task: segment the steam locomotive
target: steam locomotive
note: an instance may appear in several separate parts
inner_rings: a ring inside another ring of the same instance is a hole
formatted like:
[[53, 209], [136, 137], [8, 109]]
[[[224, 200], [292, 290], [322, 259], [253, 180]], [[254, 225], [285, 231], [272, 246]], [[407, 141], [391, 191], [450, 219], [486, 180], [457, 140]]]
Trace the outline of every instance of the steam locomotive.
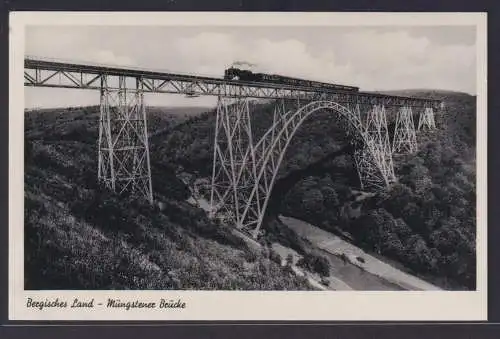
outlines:
[[250, 70], [246, 70], [233, 67], [227, 68], [224, 73], [224, 79], [231, 80], [238, 80], [256, 82], [261, 82], [282, 84], [295, 86], [310, 87], [320, 88], [328, 90], [358, 92], [360, 87], [347, 86], [345, 85], [325, 83], [314, 81], [300, 79], [278, 75], [259, 73], [254, 73]]

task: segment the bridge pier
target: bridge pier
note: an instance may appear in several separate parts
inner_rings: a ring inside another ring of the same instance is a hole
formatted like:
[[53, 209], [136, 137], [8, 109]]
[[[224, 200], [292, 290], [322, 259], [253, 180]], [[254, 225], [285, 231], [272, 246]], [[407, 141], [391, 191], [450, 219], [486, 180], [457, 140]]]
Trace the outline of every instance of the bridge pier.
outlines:
[[[255, 185], [256, 171], [256, 157], [253, 142], [248, 99], [232, 99], [219, 97], [217, 108], [217, 113], [215, 133], [211, 199], [211, 217], [217, 217], [227, 223], [233, 224], [240, 229], [245, 225], [244, 211], [250, 198], [250, 193]], [[260, 205], [256, 204], [250, 207], [255, 214], [260, 214]]]
[[421, 113], [419, 119], [418, 126], [418, 130], [425, 129], [425, 128], [430, 129], [436, 129], [434, 115], [434, 111], [432, 107], [425, 107]]
[[396, 116], [395, 130], [393, 140], [393, 144], [392, 149], [394, 153], [401, 153], [406, 152], [411, 153], [416, 152], [418, 147], [417, 142], [414, 122], [413, 117], [412, 108], [408, 106], [401, 106]]
[[139, 78], [135, 79], [135, 88], [128, 90], [125, 76], [118, 76], [118, 87], [112, 86], [111, 81], [117, 79], [103, 74], [101, 78], [99, 131], [98, 150], [98, 180], [108, 188], [120, 194], [128, 192], [144, 196], [149, 202], [153, 203], [151, 175], [147, 126], [144, 98], [143, 83]]
[[363, 128], [364, 139], [365, 143], [362, 148], [355, 151], [354, 157], [362, 189], [384, 190], [392, 183], [396, 181], [392, 157], [392, 149], [389, 140], [389, 135], [387, 123], [386, 111], [384, 105], [374, 105], [367, 113], [366, 121]]

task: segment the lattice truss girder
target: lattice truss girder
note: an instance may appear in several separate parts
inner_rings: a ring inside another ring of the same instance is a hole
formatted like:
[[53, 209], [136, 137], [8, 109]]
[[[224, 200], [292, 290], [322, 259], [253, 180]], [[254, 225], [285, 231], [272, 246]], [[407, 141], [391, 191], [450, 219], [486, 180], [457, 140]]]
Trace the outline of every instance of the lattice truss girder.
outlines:
[[349, 108], [330, 101], [318, 101], [287, 106], [284, 101], [278, 101], [275, 107], [272, 125], [257, 142], [253, 143], [248, 101], [244, 100], [233, 101], [220, 97], [217, 111], [211, 201], [212, 210], [211, 215], [250, 233], [257, 238], [278, 172], [280, 165], [290, 141], [303, 121], [316, 110], [327, 109], [336, 112], [340, 122], [344, 121], [348, 132], [356, 135], [352, 140], [361, 141], [362, 148], [357, 153], [356, 161], [362, 182], [368, 187], [378, 186], [383, 189], [394, 180], [394, 173], [384, 108], [376, 106], [368, 113], [366, 127], [362, 126], [359, 104]]
[[147, 126], [144, 97], [141, 81], [137, 80], [137, 86], [135, 90], [127, 89], [124, 76], [118, 79], [118, 89], [109, 89], [107, 76], [102, 76], [101, 81], [101, 87], [98, 153], [98, 178], [104, 185], [120, 194], [126, 192], [136, 193], [143, 196], [152, 203], [153, 202]]
[[401, 153], [405, 152], [412, 153], [417, 151], [417, 141], [413, 116], [412, 107], [401, 107], [396, 115], [396, 119], [395, 126], [392, 149], [394, 153]]
[[[353, 105], [357, 103], [365, 105], [406, 106], [422, 107], [426, 104], [436, 108], [440, 101], [360, 92], [332, 92], [328, 93], [318, 92], [318, 88], [309, 88], [286, 86], [280, 84], [264, 83], [258, 84], [247, 82], [238, 82], [215, 78], [201, 77], [159, 72], [152, 72], [138, 69], [112, 67], [115, 71], [113, 77], [123, 76], [129, 79], [141, 78], [144, 92], [188, 94], [195, 95], [221, 95], [225, 97], [238, 97], [243, 98], [247, 97], [262, 98], [314, 100], [328, 100], [347, 105]], [[109, 66], [101, 65], [84, 65], [53, 61], [33, 60], [25, 58], [24, 79], [25, 86], [75, 88], [100, 90], [100, 82], [102, 77], [108, 77]], [[108, 84], [109, 89], [118, 87]], [[129, 86], [128, 89], [134, 89], [134, 86]]]

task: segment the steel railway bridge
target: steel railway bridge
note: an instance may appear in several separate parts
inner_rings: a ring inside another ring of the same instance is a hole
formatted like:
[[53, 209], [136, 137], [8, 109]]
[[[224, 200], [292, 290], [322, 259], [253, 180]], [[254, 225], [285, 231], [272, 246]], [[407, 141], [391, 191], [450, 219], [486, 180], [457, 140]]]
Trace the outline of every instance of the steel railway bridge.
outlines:
[[[130, 191], [141, 194], [153, 204], [153, 193], [149, 154], [146, 107], [143, 93], [169, 93], [196, 96], [218, 96], [211, 189], [211, 217], [220, 219], [257, 238], [280, 164], [291, 140], [303, 121], [316, 111], [327, 110], [336, 115], [355, 146], [354, 158], [362, 189], [371, 190], [385, 189], [396, 180], [392, 159], [394, 153], [413, 152], [417, 150], [416, 134], [420, 129], [435, 129], [434, 114], [444, 107], [442, 101], [360, 92], [341, 92], [268, 83], [237, 81], [103, 65], [78, 64], [66, 62], [25, 58], [24, 86], [85, 89], [96, 90], [100, 92], [100, 108], [98, 154], [98, 180], [110, 189], [119, 193]], [[275, 108], [272, 126], [256, 141], [252, 132], [250, 115], [249, 102], [250, 98], [273, 99]], [[388, 128], [388, 120], [396, 121], [392, 141]], [[415, 127], [414, 116], [419, 120]]]

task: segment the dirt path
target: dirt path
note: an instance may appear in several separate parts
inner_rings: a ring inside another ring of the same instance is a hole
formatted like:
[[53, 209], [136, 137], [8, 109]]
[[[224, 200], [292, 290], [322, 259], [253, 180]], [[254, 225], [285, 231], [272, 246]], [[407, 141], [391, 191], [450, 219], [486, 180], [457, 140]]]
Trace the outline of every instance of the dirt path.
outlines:
[[[396, 289], [415, 290], [440, 290], [440, 288], [404, 272], [368, 254], [361, 249], [351, 244], [328, 232], [300, 220], [288, 217], [280, 216], [281, 221], [293, 230], [300, 236], [310, 241], [313, 245], [327, 253], [330, 260], [334, 262], [333, 273], [340, 279], [350, 286], [355, 289], [366, 289], [365, 285], [371, 285], [373, 290], [384, 289], [383, 286], [378, 286], [381, 282], [376, 280], [372, 275], [382, 278], [387, 281], [387, 290], [393, 284]], [[345, 265], [339, 257], [343, 252], [353, 265]], [[362, 257], [365, 263], [362, 263], [355, 258]], [[338, 266], [335, 262], [338, 261]]]

